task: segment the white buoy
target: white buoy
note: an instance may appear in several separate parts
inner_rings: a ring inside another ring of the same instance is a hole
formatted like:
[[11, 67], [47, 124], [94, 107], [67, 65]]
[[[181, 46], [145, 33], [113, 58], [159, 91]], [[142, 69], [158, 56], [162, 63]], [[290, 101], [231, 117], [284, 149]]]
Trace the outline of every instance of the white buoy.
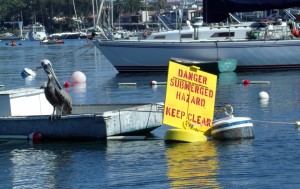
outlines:
[[151, 82], [150, 80], [150, 85], [166, 85], [166, 82], [159, 82], [152, 80]]
[[81, 83], [85, 83], [86, 81], [86, 77], [84, 73], [80, 71], [75, 71], [72, 75], [71, 79], [72, 83], [72, 84]]
[[269, 98], [269, 96], [267, 92], [263, 91], [262, 90], [259, 94], [259, 98], [262, 99], [268, 100]]
[[138, 84], [136, 83], [118, 83], [119, 86], [136, 86]]
[[270, 84], [270, 81], [251, 81], [248, 83], [253, 84]]
[[32, 76], [36, 76], [36, 72], [33, 70], [29, 68], [24, 68], [21, 73], [22, 77], [27, 78], [25, 77]]

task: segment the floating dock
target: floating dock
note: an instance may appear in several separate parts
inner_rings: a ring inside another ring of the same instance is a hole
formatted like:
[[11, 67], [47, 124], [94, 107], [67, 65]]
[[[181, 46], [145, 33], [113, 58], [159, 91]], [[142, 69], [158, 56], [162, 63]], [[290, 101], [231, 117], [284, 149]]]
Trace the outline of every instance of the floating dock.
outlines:
[[0, 118], [0, 138], [9, 138], [16, 139], [20, 138], [24, 139], [32, 133], [40, 133], [45, 139], [68, 139], [73, 140], [80, 139], [84, 140], [105, 139], [111, 136], [125, 135], [147, 133], [157, 128], [162, 125], [163, 111], [163, 103], [135, 104], [101, 104], [79, 105], [73, 105], [73, 109], [72, 114], [63, 116], [59, 119], [49, 120], [49, 115], [52, 114], [53, 109], [46, 99], [44, 95], [43, 89], [29, 88], [31, 89], [19, 89], [0, 92], [0, 101], [1, 105]]

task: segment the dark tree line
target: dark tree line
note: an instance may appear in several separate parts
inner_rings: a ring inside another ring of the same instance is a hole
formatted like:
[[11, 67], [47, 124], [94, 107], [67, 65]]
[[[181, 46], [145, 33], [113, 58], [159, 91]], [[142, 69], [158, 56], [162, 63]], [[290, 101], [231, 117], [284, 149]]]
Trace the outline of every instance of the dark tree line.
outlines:
[[[0, 0], [0, 24], [4, 27], [4, 22], [17, 21], [23, 21], [23, 25], [33, 24], [37, 22], [41, 23], [47, 28], [48, 32], [52, 32], [58, 30], [67, 31], [74, 30], [77, 25], [71, 18], [75, 15], [73, 3], [73, 0]], [[114, 21], [118, 18], [120, 14], [128, 13], [132, 13], [136, 12], [140, 10], [159, 10], [164, 4], [164, 0], [160, 0], [154, 5], [143, 4], [138, 0], [116, 0], [113, 2], [114, 12]], [[83, 18], [87, 19], [88, 18], [92, 19], [93, 7], [92, 2], [94, 2], [94, 8], [95, 12], [99, 7], [101, 2], [100, 0], [74, 0], [76, 9], [77, 17]], [[53, 21], [53, 17], [65, 17], [66, 19], [64, 23], [57, 23]], [[104, 10], [107, 14], [110, 1], [105, 2]], [[94, 22], [90, 21], [91, 25]]]

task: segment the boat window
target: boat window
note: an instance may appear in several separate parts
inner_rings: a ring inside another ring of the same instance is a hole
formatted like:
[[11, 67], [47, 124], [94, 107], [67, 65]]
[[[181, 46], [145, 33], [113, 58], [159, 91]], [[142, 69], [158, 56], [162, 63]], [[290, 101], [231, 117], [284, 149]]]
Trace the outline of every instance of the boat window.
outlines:
[[210, 37], [234, 37], [234, 32], [217, 32], [215, 33]]
[[193, 34], [181, 34], [181, 38], [193, 38]]
[[159, 35], [161, 36], [154, 36], [154, 39], [165, 39], [165, 36], [163, 35]]

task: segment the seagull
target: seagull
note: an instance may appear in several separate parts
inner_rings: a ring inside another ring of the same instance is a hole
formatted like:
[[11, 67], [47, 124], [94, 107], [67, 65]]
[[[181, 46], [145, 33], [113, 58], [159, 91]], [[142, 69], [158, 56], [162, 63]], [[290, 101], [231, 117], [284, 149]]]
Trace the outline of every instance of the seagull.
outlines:
[[57, 78], [52, 67], [52, 65], [50, 61], [46, 59], [42, 60], [41, 61], [41, 65], [44, 70], [48, 76], [48, 81], [47, 85], [44, 90], [44, 91], [46, 98], [53, 107], [53, 111], [52, 115], [48, 118], [52, 121], [55, 117], [54, 112], [55, 114], [55, 110], [59, 110], [60, 114], [59, 115], [56, 111], [56, 117], [60, 119], [62, 115], [71, 114], [72, 110], [72, 99], [69, 93], [63, 89], [59, 83]]

